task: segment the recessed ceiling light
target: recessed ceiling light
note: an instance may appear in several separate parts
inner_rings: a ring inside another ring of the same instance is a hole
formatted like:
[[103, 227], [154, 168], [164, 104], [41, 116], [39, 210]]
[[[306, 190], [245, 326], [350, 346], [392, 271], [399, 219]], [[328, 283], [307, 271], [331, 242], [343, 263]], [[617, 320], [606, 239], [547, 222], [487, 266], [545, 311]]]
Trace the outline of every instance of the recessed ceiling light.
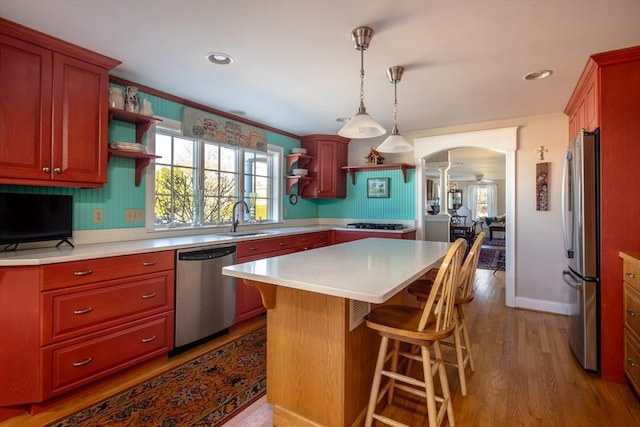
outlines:
[[338, 122], [347, 122], [351, 119], [348, 117], [340, 117], [335, 120]]
[[229, 113], [232, 114], [240, 116], [242, 116], [246, 115], [246, 111], [240, 110], [228, 110]]
[[546, 69], [547, 70], [541, 70], [532, 72], [527, 74], [523, 76], [523, 79], [528, 80], [539, 80], [544, 79], [552, 75], [554, 71], [550, 70]]
[[206, 55], [206, 58], [211, 62], [215, 64], [224, 65], [232, 63], [233, 61], [232, 57], [230, 55], [220, 52], [211, 52]]

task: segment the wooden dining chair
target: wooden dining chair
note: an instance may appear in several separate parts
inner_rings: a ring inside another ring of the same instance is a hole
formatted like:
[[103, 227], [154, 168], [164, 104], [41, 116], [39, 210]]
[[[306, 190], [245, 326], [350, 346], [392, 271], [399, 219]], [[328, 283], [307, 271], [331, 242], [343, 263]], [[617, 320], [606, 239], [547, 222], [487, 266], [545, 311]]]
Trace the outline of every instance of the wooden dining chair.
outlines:
[[[455, 330], [453, 336], [453, 343], [445, 341], [441, 343], [455, 348], [456, 362], [445, 361], [446, 364], [457, 368], [459, 377], [461, 394], [467, 396], [466, 379], [466, 366], [470, 367], [471, 372], [475, 371], [469, 336], [463, 306], [474, 300], [474, 284], [476, 271], [482, 244], [486, 233], [480, 232], [467, 254], [461, 269], [460, 280], [455, 299]], [[432, 279], [434, 272], [430, 271], [421, 279], [414, 281], [408, 288], [408, 292], [416, 297], [421, 308], [428, 301], [434, 281]], [[410, 362], [407, 369], [411, 368]]]
[[[461, 266], [467, 244], [464, 239], [457, 239], [445, 256], [426, 302], [423, 308], [411, 307], [404, 305], [384, 305], [374, 309], [367, 317], [366, 326], [377, 331], [382, 337], [377, 360], [366, 418], [365, 426], [371, 426], [374, 419], [389, 425], [399, 426], [404, 425], [376, 412], [378, 404], [386, 394], [388, 405], [392, 402], [396, 388], [426, 399], [426, 405], [430, 427], [436, 427], [440, 425], [446, 413], [450, 426], [455, 425], [451, 395], [439, 341], [449, 338], [455, 330], [454, 311], [456, 290], [460, 280]], [[398, 372], [399, 357], [422, 362], [423, 378], [419, 379]], [[420, 349], [420, 354], [415, 354], [409, 351], [401, 351], [400, 343], [416, 344]], [[441, 395], [435, 395], [434, 377], [438, 373], [441, 390]], [[382, 376], [389, 378], [381, 388]], [[389, 340], [393, 341], [392, 349], [388, 352]]]

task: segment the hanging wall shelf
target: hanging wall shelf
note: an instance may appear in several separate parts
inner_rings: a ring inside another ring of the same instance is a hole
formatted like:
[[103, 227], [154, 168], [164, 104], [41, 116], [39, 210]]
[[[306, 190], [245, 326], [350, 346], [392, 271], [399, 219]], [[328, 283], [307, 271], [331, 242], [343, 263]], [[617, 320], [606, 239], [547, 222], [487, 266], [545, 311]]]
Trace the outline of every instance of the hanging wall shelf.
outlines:
[[[127, 111], [114, 108], [109, 108], [109, 121], [116, 120], [135, 124], [136, 128], [136, 135], [135, 142], [141, 144], [144, 135], [152, 125], [162, 121], [161, 119], [149, 116]], [[152, 159], [162, 157], [138, 151], [120, 150], [109, 148], [109, 157], [114, 156], [118, 157], [131, 158], [135, 160], [135, 187], [140, 185], [142, 173], [149, 164]]]
[[294, 184], [298, 185], [297, 193], [301, 196], [303, 189], [314, 179], [309, 177], [291, 176], [286, 176], [286, 194], [289, 195]]
[[407, 169], [415, 169], [415, 165], [412, 165], [404, 163], [397, 163], [395, 164], [386, 164], [372, 165], [350, 166], [345, 166], [341, 168], [346, 172], [350, 174], [352, 179], [352, 184], [356, 185], [355, 184], [356, 180], [356, 172], [364, 171], [385, 170], [401, 170], [403, 175], [404, 182], [407, 183]]

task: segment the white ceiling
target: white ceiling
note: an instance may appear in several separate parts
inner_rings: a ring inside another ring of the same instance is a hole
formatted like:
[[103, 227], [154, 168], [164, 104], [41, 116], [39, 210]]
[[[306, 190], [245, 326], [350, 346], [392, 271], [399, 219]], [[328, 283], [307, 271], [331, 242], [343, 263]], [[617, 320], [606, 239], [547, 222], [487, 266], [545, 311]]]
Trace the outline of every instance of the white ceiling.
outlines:
[[[350, 37], [351, 29], [365, 24], [376, 30], [370, 47], [365, 53], [365, 102], [368, 112], [389, 130], [392, 126], [393, 86], [386, 77], [386, 68], [398, 64], [407, 68], [398, 88], [398, 121], [401, 134], [423, 129], [508, 118], [562, 112], [590, 54], [640, 45], [640, 0], [253, 0], [0, 0], [0, 16], [123, 61], [111, 74], [224, 111], [245, 110], [246, 118], [296, 134], [336, 133], [342, 125], [335, 118], [354, 115], [358, 107], [360, 57]], [[206, 53], [218, 50], [233, 55], [233, 65], [214, 66], [205, 59]], [[545, 68], [554, 69], [552, 77], [541, 81], [524, 81], [523, 74]]]
[[450, 166], [449, 170], [447, 171], [450, 181], [466, 182], [471, 183], [489, 183], [492, 181], [504, 180], [506, 176], [505, 174], [506, 158], [505, 154], [485, 149], [475, 148], [457, 148], [448, 151], [447, 156], [449, 160], [445, 159], [439, 154], [425, 159], [425, 176], [429, 179], [438, 181], [440, 176], [440, 168]]
[[[123, 61], [111, 74], [144, 85], [224, 111], [245, 110], [246, 118], [298, 135], [317, 133], [336, 134], [342, 125], [335, 118], [355, 115], [359, 100], [360, 55], [351, 39], [351, 30], [365, 24], [376, 31], [365, 55], [365, 104], [370, 115], [390, 130], [392, 126], [393, 86], [385, 76], [388, 66], [403, 65], [406, 71], [398, 87], [398, 121], [400, 132], [406, 134], [423, 129], [518, 117], [562, 112], [590, 54], [640, 45], [640, 0], [203, 0], [0, 0], [0, 16]], [[484, 150], [455, 150], [452, 161], [463, 165], [450, 170], [452, 179], [475, 181], [475, 175], [484, 174], [486, 179], [504, 178], [504, 155]], [[234, 56], [232, 65], [214, 66], [205, 59], [206, 53], [219, 50]], [[539, 69], [552, 69], [555, 73], [544, 81], [524, 81], [522, 75]]]

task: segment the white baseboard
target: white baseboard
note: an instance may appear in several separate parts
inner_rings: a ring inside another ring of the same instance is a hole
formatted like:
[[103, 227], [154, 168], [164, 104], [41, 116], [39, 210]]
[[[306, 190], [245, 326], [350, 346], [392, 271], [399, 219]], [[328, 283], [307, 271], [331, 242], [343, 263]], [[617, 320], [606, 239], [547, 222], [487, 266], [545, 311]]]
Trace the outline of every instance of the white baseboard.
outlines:
[[547, 312], [557, 314], [565, 315], [569, 315], [570, 311], [570, 306], [566, 303], [562, 303], [551, 301], [528, 298], [520, 297], [515, 297], [515, 307], [520, 308], [533, 310]]

